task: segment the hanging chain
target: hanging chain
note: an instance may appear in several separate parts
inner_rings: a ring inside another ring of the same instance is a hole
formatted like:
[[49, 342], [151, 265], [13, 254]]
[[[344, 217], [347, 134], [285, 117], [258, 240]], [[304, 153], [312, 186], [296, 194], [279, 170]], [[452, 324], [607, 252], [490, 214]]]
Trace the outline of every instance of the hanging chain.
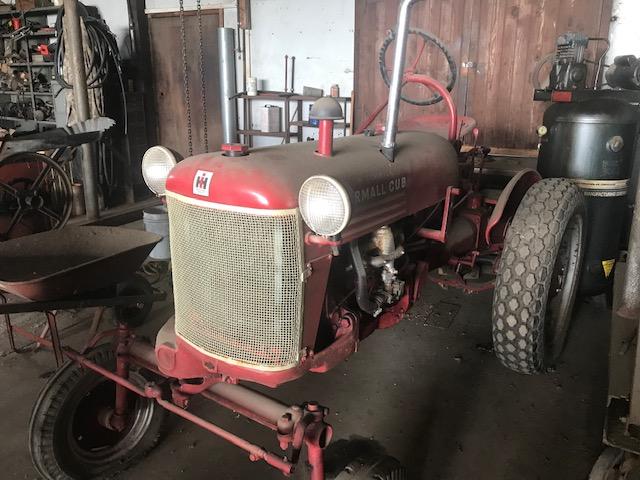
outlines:
[[189, 156], [193, 156], [192, 125], [192, 118], [189, 83], [186, 36], [184, 12], [184, 0], [179, 0], [180, 16], [180, 29], [182, 49], [183, 73], [183, 85], [185, 96], [185, 101], [187, 109], [187, 122], [188, 144], [188, 152]]
[[206, 81], [204, 59], [203, 30], [201, 8], [201, 0], [197, 0], [197, 14], [198, 24], [199, 46], [199, 63], [200, 69], [201, 91], [203, 115], [203, 135], [205, 152], [209, 152], [208, 131], [207, 97], [206, 94]]

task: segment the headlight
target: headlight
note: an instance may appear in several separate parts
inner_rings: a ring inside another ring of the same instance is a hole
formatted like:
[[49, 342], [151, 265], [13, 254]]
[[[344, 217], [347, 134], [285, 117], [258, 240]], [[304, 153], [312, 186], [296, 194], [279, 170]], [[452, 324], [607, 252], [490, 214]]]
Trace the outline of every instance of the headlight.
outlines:
[[351, 214], [351, 207], [348, 195], [344, 187], [333, 178], [326, 176], [313, 176], [304, 182], [299, 193], [299, 199], [300, 211], [307, 226], [318, 235], [327, 236], [334, 236], [342, 232], [349, 222]]
[[144, 180], [150, 190], [156, 194], [161, 196], [165, 194], [166, 188], [166, 181], [170, 172], [177, 163], [175, 155], [168, 148], [160, 146], [156, 146], [151, 148], [144, 154], [142, 162], [142, 172]]

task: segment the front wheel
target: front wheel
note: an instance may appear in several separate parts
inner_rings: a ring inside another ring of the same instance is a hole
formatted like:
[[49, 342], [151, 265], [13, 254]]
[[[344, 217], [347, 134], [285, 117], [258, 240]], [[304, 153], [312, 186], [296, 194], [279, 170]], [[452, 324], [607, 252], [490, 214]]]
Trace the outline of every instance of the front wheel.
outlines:
[[[151, 450], [158, 442], [161, 434], [165, 411], [153, 400], [129, 394], [129, 408], [126, 426], [123, 431], [116, 431], [103, 426], [104, 422], [99, 420], [112, 409], [115, 396], [115, 383], [77, 363], [67, 362], [48, 382], [42, 391], [33, 409], [29, 427], [29, 439], [31, 455], [36, 469], [43, 478], [49, 480], [71, 480], [103, 478], [125, 469]], [[89, 359], [104, 368], [115, 371], [115, 356], [112, 346], [100, 346], [87, 355]], [[129, 379], [140, 386], [147, 380], [139, 373], [132, 371]]]
[[496, 355], [506, 367], [523, 374], [532, 374], [544, 372], [561, 354], [565, 343], [577, 290], [585, 239], [585, 205], [583, 196], [577, 186], [567, 179], [544, 179], [531, 187], [523, 199], [506, 234], [504, 249], [499, 264], [493, 303], [493, 342]]

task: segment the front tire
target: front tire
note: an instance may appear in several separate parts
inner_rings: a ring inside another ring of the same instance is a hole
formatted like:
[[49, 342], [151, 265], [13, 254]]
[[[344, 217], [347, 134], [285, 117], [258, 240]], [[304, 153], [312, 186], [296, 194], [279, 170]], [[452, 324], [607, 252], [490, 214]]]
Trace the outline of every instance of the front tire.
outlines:
[[585, 204], [583, 196], [577, 186], [566, 179], [544, 179], [531, 187], [523, 199], [506, 234], [504, 249], [499, 264], [493, 303], [493, 342], [496, 355], [507, 368], [523, 374], [532, 374], [544, 372], [561, 354], [565, 343], [577, 290], [585, 239]]
[[[35, 468], [45, 480], [71, 480], [103, 478], [125, 469], [150, 451], [159, 441], [166, 412], [153, 400], [129, 394], [129, 415], [127, 427], [122, 433], [105, 428], [98, 420], [100, 413], [113, 405], [115, 394], [115, 384], [106, 378], [73, 362], [67, 362], [48, 382], [40, 394], [32, 412], [29, 428], [30, 451]], [[97, 348], [87, 355], [91, 361], [111, 371], [115, 371], [115, 354], [110, 344]], [[130, 371], [130, 381], [142, 385], [147, 381], [139, 372]]]

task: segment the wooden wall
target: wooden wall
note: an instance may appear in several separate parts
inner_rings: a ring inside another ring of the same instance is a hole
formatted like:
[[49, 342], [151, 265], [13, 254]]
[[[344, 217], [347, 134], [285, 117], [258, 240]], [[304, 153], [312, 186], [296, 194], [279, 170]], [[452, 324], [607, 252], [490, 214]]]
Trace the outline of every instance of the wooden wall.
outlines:
[[[612, 9], [612, 0], [424, 0], [416, 3], [413, 9], [411, 26], [429, 31], [437, 36], [448, 46], [458, 65], [459, 79], [453, 93], [460, 112], [476, 119], [481, 132], [481, 144], [507, 148], [533, 148], [537, 144], [536, 127], [540, 124], [545, 105], [533, 102], [532, 72], [538, 59], [555, 50], [556, 36], [567, 31], [580, 31], [592, 37], [607, 37]], [[368, 116], [388, 96], [388, 90], [381, 78], [378, 67], [378, 51], [388, 29], [396, 27], [399, 0], [356, 0], [356, 125]], [[420, 73], [427, 73], [438, 79], [445, 79], [444, 60], [430, 49], [419, 66]], [[403, 103], [401, 117], [441, 111], [441, 107], [416, 107]], [[593, 59], [604, 51], [601, 43], [590, 48], [588, 58]], [[418, 43], [413, 41], [409, 45], [408, 62], [417, 56]], [[463, 63], [474, 63], [470, 68], [464, 68]]]

